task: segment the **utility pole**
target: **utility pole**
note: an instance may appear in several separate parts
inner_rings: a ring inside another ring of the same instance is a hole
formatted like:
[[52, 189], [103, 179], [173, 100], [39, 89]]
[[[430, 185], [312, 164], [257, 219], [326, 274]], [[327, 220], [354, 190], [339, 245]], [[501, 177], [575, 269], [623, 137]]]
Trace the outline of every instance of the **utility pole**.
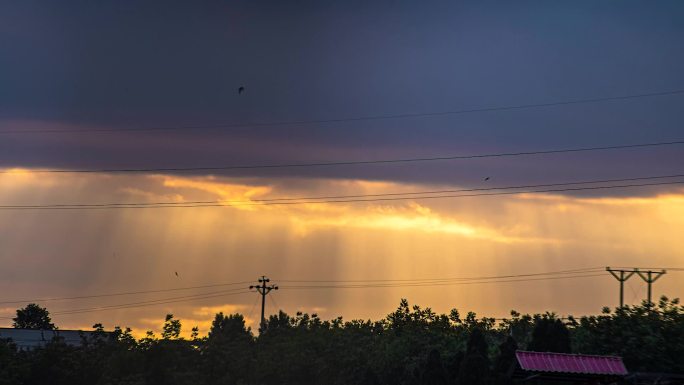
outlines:
[[606, 267], [606, 271], [610, 272], [611, 275], [618, 280], [620, 284], [619, 301], [619, 306], [622, 307], [624, 306], [624, 282], [628, 280], [633, 274], [638, 271], [635, 269], [631, 270], [611, 269], [610, 267]]
[[652, 283], [659, 279], [662, 275], [666, 274], [666, 270], [657, 271], [653, 271], [649, 270], [644, 272], [635, 269], [636, 273], [648, 284], [647, 297], [648, 303], [650, 307], [652, 304]]
[[258, 280], [259, 284], [257, 285], [252, 285], [248, 288], [251, 290], [255, 289], [262, 297], [261, 316], [261, 321], [259, 331], [263, 332], [265, 325], [265, 299], [267, 294], [272, 290], [278, 290], [278, 285], [266, 285], [271, 280], [263, 276]]

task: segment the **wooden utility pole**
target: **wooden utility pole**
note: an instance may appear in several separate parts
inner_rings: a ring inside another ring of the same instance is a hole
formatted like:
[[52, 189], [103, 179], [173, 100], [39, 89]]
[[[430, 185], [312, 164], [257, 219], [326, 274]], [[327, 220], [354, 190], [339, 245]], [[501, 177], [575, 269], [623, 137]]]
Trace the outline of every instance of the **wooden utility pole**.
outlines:
[[631, 270], [611, 269], [610, 267], [606, 267], [606, 271], [611, 272], [609, 273], [618, 280], [620, 284], [619, 299], [619, 306], [622, 307], [624, 306], [624, 282], [628, 280], [633, 274], [638, 271], [635, 269]]
[[265, 299], [267, 294], [272, 290], [278, 290], [278, 285], [266, 285], [271, 280], [263, 276], [258, 280], [259, 284], [257, 285], [252, 285], [248, 288], [251, 290], [255, 289], [262, 297], [261, 316], [261, 320], [259, 329], [260, 333], [263, 332], [265, 325]]
[[656, 271], [652, 271], [650, 270], [642, 272], [635, 268], [636, 273], [646, 282], [648, 286], [647, 293], [647, 299], [649, 306], [652, 305], [652, 283], [659, 279], [662, 275], [666, 274], [666, 270]]

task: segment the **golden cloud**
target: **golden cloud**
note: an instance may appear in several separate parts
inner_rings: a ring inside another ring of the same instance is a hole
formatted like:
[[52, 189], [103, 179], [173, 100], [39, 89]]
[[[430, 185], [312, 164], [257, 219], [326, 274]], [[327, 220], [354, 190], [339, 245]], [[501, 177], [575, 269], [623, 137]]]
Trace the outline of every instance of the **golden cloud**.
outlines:
[[[329, 279], [422, 278], [468, 275], [494, 275], [525, 271], [547, 271], [600, 265], [681, 266], [684, 239], [680, 234], [684, 226], [684, 191], [645, 197], [577, 197], [546, 194], [415, 201], [227, 207], [184, 209], [86, 211], [0, 211], [0, 259], [5, 265], [2, 292], [21, 291], [23, 298], [43, 298], [49, 289], [52, 295], [72, 295], [65, 283], [78, 281], [98, 292], [180, 286], [201, 283], [244, 281], [265, 274], [284, 279], [322, 277]], [[321, 179], [309, 181], [200, 177], [125, 175], [41, 175], [14, 173], [0, 175], [0, 202], [32, 204], [79, 202], [229, 200], [251, 201], [282, 196], [370, 194], [443, 188], [395, 183]], [[615, 300], [614, 281], [600, 277], [578, 282], [538, 282], [503, 290], [500, 285], [435, 290], [424, 288], [334, 292], [280, 291], [277, 298], [290, 310], [324, 308], [326, 314], [362, 318], [384, 316], [402, 295], [443, 312], [453, 306], [503, 316], [511, 307], [523, 311], [557, 310], [561, 303], [565, 311], [596, 311]], [[172, 306], [119, 311], [108, 321], [137, 326], [127, 316], [142, 321], [137, 324], [159, 330], [168, 311], [182, 320], [186, 334], [196, 325], [206, 332], [216, 311], [249, 313], [255, 298], [247, 293], [226, 304], [220, 299], [206, 301], [207, 306], [179, 303]], [[60, 316], [55, 320], [61, 328], [97, 322], [108, 316], [99, 313], [75, 316]], [[674, 273], [658, 281], [657, 290], [676, 295], [684, 286]], [[63, 304], [64, 309], [81, 306]], [[248, 325], [256, 326], [251, 316]]]

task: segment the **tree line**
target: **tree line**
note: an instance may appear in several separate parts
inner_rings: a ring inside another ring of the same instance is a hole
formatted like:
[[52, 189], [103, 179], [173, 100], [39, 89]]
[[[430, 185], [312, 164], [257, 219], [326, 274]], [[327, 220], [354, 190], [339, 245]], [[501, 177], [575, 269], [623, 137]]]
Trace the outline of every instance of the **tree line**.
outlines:
[[[684, 308], [677, 299], [672, 300], [662, 297], [658, 303], [603, 310], [600, 315], [561, 319], [553, 313], [523, 315], [513, 311], [510, 318], [501, 322], [469, 312], [464, 316], [455, 309], [442, 315], [402, 300], [397, 309], [380, 320], [324, 320], [313, 314], [297, 313], [291, 316], [281, 311], [269, 317], [258, 336], [247, 326], [241, 314], [216, 314], [207, 336], [200, 336], [196, 327], [189, 338], [181, 338], [182, 322], [168, 314], [159, 337], [149, 330], [144, 338], [136, 339], [129, 328], [116, 327], [113, 332], [105, 332], [101, 324], [96, 324], [91, 338], [84, 338], [81, 346], [70, 346], [57, 339], [40, 348], [22, 351], [10, 340], [0, 340], [0, 384], [207, 384], [305, 384], [508, 385], [517, 349], [541, 351], [622, 356], [629, 371], [684, 372]], [[55, 328], [46, 309], [32, 304], [18, 311], [13, 326], [27, 328]]]

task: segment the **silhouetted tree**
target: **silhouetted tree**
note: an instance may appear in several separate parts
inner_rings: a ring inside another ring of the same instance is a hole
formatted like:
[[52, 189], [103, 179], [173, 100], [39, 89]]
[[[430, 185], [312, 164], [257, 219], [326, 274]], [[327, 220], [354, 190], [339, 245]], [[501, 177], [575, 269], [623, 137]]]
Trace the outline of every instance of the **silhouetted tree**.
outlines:
[[509, 335], [504, 342], [499, 345], [499, 354], [496, 360], [493, 371], [494, 377], [494, 385], [507, 385], [512, 384], [512, 380], [511, 376], [516, 364], [516, 358], [515, 353], [518, 348], [518, 346], [514, 338]]
[[488, 384], [489, 371], [488, 347], [485, 337], [480, 328], [474, 328], [471, 333], [467, 345], [467, 349], [459, 371], [458, 384], [463, 385], [483, 385]]
[[206, 358], [205, 369], [209, 384], [236, 384], [247, 377], [251, 356], [253, 337], [250, 330], [245, 325], [245, 321], [242, 315], [236, 314], [226, 316], [222, 313], [217, 313], [213, 322], [203, 349], [203, 353]]
[[22, 359], [18, 354], [17, 345], [6, 339], [0, 339], [0, 385], [11, 385], [24, 383], [22, 380], [29, 376], [30, 371], [29, 360]]
[[471, 333], [468, 341], [466, 353], [468, 354], [472, 353], [476, 353], [486, 357], [488, 356], [488, 346], [484, 334], [480, 328], [474, 328]]
[[432, 349], [428, 355], [428, 356], [424, 372], [423, 372], [421, 384], [426, 385], [447, 385], [447, 376], [443, 366], [440, 354], [438, 350]]
[[374, 372], [372, 368], [368, 367], [365, 371], [361, 382], [361, 385], [380, 385], [380, 381], [376, 373]]
[[166, 340], [174, 339], [178, 339], [180, 335], [182, 326], [181, 321], [173, 318], [173, 314], [167, 314], [165, 318], [165, 322], [162, 328], [162, 338]]
[[[165, 318], [160, 339], [152, 333], [136, 341], [129, 329], [116, 328], [108, 333], [101, 324], [94, 325], [95, 332], [84, 337], [81, 346], [72, 346], [58, 339], [41, 348], [26, 351], [17, 348], [18, 341], [0, 341], [0, 385], [44, 383], [77, 385], [94, 384], [104, 385], [125, 384], [131, 385], [160, 384], [170, 385], [311, 384], [417, 385], [421, 384], [510, 385], [509, 371], [515, 364], [516, 341], [530, 341], [529, 346], [548, 351], [569, 350], [568, 333], [574, 350], [581, 353], [623, 356], [628, 369], [635, 371], [684, 372], [684, 309], [677, 300], [662, 299], [656, 306], [628, 306], [577, 320], [570, 318], [566, 325], [551, 314], [523, 315], [514, 314], [510, 321], [498, 324], [469, 312], [463, 319], [455, 309], [447, 316], [403, 301], [397, 310], [379, 321], [363, 320], [344, 321], [340, 318], [324, 321], [314, 314], [298, 313], [294, 317], [282, 312], [268, 318], [264, 332], [255, 338], [239, 314], [229, 315], [217, 314], [207, 337], [194, 336], [190, 341], [180, 337], [181, 323], [170, 315]], [[490, 359], [494, 351], [487, 344], [498, 343], [498, 354], [490, 370]]]
[[27, 378], [24, 383], [29, 384], [79, 385], [83, 384], [80, 369], [82, 362], [82, 358], [76, 348], [69, 346], [60, 339], [56, 339], [47, 343], [43, 348], [34, 350], [30, 353], [32, 357], [30, 371]]
[[684, 308], [677, 299], [670, 300], [666, 297], [661, 297], [658, 303], [649, 305], [645, 302], [638, 306], [628, 306], [612, 310], [605, 308], [602, 315], [582, 317], [573, 328], [573, 345], [579, 353], [623, 356], [626, 367], [633, 371], [654, 371], [684, 373]]
[[28, 304], [25, 308], [16, 310], [16, 316], [13, 320], [13, 327], [17, 328], [51, 330], [57, 329], [51, 321], [48, 310], [36, 304]]
[[457, 383], [459, 374], [460, 368], [466, 354], [462, 351], [455, 351], [451, 355], [446, 357], [444, 366], [448, 377], [449, 383], [453, 384]]
[[147, 338], [152, 340], [146, 341], [144, 356], [144, 378], [147, 384], [181, 385], [195, 383], [199, 373], [198, 367], [199, 351], [193, 347], [191, 342], [179, 337], [182, 327], [180, 320], [175, 320], [172, 314], [167, 314], [162, 329], [162, 340], [151, 339], [150, 333]]
[[568, 329], [562, 321], [550, 313], [536, 319], [534, 328], [532, 332], [532, 339], [527, 349], [531, 351], [565, 353], [571, 353], [571, 348], [570, 335]]

